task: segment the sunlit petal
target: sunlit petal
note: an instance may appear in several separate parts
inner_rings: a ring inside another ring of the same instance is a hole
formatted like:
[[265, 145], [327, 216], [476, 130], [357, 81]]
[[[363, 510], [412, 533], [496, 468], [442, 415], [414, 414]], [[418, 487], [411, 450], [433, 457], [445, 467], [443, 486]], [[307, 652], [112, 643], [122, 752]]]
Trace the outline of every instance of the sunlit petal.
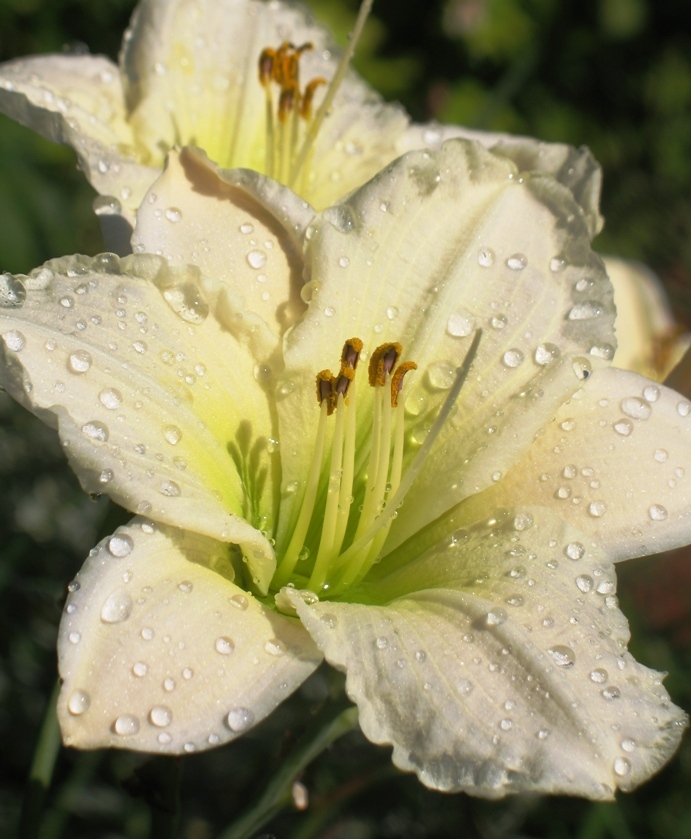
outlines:
[[246, 544], [250, 558], [259, 563], [258, 577], [272, 576], [273, 552], [255, 526], [264, 529], [270, 520], [275, 462], [271, 449], [272, 423], [266, 396], [255, 376], [255, 360], [210, 314], [193, 269], [173, 271], [162, 258], [144, 254], [120, 261], [111, 254], [94, 258], [72, 257], [52, 261], [26, 278], [2, 277], [7, 289], [13, 284], [21, 306], [0, 308], [0, 329], [3, 353], [2, 384], [12, 395], [37, 414], [59, 428], [65, 450], [87, 491], [106, 493], [128, 509], [223, 540]]
[[57, 710], [65, 744], [82, 748], [117, 747], [152, 752], [187, 753], [233, 740], [260, 721], [301, 684], [322, 658], [298, 622], [277, 615], [233, 583], [227, 545], [201, 536], [136, 519], [95, 548], [71, 587], [60, 629], [59, 662], [63, 684]]
[[492, 797], [523, 791], [576, 794], [591, 798], [611, 799], [616, 788], [632, 789], [671, 757], [685, 727], [685, 715], [671, 704], [657, 674], [638, 664], [626, 651], [628, 625], [616, 605], [614, 568], [599, 549], [581, 544], [585, 537], [547, 509], [511, 510], [453, 535], [401, 571], [351, 593], [352, 602], [305, 604], [297, 593], [290, 594], [302, 620], [329, 662], [347, 673], [347, 694], [359, 705], [362, 730], [374, 742], [394, 745], [393, 761], [403, 769], [415, 771], [428, 787]]

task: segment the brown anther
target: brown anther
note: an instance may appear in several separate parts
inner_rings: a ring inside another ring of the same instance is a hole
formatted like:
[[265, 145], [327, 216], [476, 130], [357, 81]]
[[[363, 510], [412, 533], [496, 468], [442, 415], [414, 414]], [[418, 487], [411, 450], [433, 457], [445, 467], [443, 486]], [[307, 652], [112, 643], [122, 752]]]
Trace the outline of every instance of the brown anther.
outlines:
[[300, 116], [308, 122], [312, 116], [312, 106], [316, 90], [321, 86], [326, 86], [328, 83], [326, 79], [322, 77], [318, 77], [313, 79], [307, 84], [303, 93], [300, 108]]
[[399, 365], [395, 370], [391, 379], [391, 407], [393, 408], [397, 407], [399, 395], [403, 385], [403, 381], [404, 377], [409, 371], [417, 369], [417, 364], [412, 361], [406, 361]]
[[354, 371], [357, 367], [363, 346], [363, 342], [358, 338], [351, 338], [346, 341], [343, 348], [341, 359], [342, 370], [346, 366]]
[[323, 370], [317, 374], [316, 381], [316, 387], [317, 399], [320, 406], [326, 401], [327, 407], [327, 415], [331, 415], [335, 409], [337, 401], [337, 394], [335, 390], [336, 380], [330, 370]]
[[265, 48], [260, 55], [258, 64], [260, 84], [267, 89], [273, 77], [276, 57], [276, 51], [271, 48]]
[[391, 374], [396, 365], [402, 351], [402, 346], [398, 343], [394, 342], [381, 345], [375, 349], [370, 358], [369, 367], [369, 380], [370, 386], [380, 385], [382, 386], [386, 384], [387, 376]]

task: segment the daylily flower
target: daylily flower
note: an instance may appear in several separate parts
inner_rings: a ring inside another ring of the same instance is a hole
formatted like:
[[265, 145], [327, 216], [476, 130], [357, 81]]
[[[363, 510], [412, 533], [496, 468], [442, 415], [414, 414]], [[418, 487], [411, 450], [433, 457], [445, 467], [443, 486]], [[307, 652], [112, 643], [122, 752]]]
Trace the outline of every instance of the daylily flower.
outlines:
[[103, 56], [46, 55], [17, 60], [0, 65], [0, 110], [50, 139], [74, 147], [85, 175], [100, 195], [94, 205], [104, 225], [108, 246], [127, 253], [130, 224], [147, 190], [160, 173], [169, 148], [191, 144], [203, 148], [212, 160], [227, 168], [248, 167], [288, 185], [318, 209], [325, 208], [373, 177], [379, 170], [406, 151], [423, 147], [438, 148], [444, 139], [454, 136], [471, 137], [508, 155], [521, 157], [521, 168], [544, 169], [573, 188], [591, 223], [601, 225], [597, 209], [600, 173], [589, 151], [560, 144], [537, 144], [523, 139], [436, 125], [412, 125], [401, 107], [387, 104], [347, 67], [358, 33], [343, 56], [330, 37], [300, 6], [243, 0], [142, 0], [124, 37], [118, 65]]
[[600, 348], [614, 343], [612, 292], [602, 264], [589, 245], [593, 224], [568, 188], [546, 173], [530, 171], [472, 141], [450, 140], [437, 152], [410, 152], [340, 204], [317, 214], [290, 190], [252, 171], [221, 171], [193, 149], [170, 153], [168, 166], [139, 209], [133, 255], [57, 258], [23, 278], [5, 275], [0, 320], [3, 386], [32, 411], [57, 426], [67, 455], [88, 492], [105, 492], [138, 516], [95, 548], [71, 587], [60, 631], [60, 721], [65, 743], [83, 748], [112, 747], [180, 754], [230, 741], [262, 719], [310, 674], [322, 658], [347, 673], [346, 688], [369, 740], [393, 746], [393, 761], [432, 788], [494, 797], [517, 791], [556, 792], [606, 799], [647, 779], [674, 753], [686, 722], [655, 674], [626, 651], [629, 630], [616, 602], [614, 562], [686, 543], [691, 539], [691, 403], [637, 374], [608, 367]]
[[662, 284], [656, 275], [646, 266], [639, 262], [608, 256], [604, 258], [606, 270], [613, 285], [617, 317], [615, 327], [617, 343], [616, 352], [612, 353], [614, 366], [639, 372], [658, 381], [664, 381], [682, 358], [691, 343], [691, 337], [675, 320]]

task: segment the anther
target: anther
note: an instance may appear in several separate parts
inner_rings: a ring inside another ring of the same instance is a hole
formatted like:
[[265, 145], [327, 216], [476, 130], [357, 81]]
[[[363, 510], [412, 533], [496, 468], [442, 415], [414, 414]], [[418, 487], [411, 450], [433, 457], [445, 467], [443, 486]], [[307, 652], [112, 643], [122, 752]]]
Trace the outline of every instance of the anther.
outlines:
[[341, 359], [342, 368], [347, 367], [353, 370], [357, 368], [361, 352], [362, 352], [363, 344], [362, 340], [358, 338], [351, 338], [346, 341], [343, 348]]
[[398, 404], [398, 398], [403, 385], [403, 380], [405, 376], [409, 371], [417, 369], [417, 364], [412, 361], [406, 361], [398, 366], [393, 373], [391, 380], [391, 407], [396, 408]]
[[265, 48], [260, 55], [258, 64], [259, 72], [259, 80], [261, 85], [265, 88], [267, 88], [272, 80], [274, 70], [276, 55], [276, 51], [271, 48]]
[[322, 370], [317, 374], [316, 381], [316, 385], [317, 401], [321, 406], [325, 401], [327, 405], [327, 415], [331, 415], [335, 409], [337, 401], [337, 394], [335, 390], [335, 378], [330, 370]]
[[317, 77], [309, 82], [306, 86], [303, 94], [300, 106], [300, 116], [307, 121], [311, 120], [312, 116], [312, 107], [315, 93], [320, 86], [326, 86], [328, 83], [326, 79], [322, 77]]
[[347, 396], [348, 390], [355, 376], [355, 370], [348, 367], [343, 367], [335, 379], [334, 385], [334, 389], [336, 396], [340, 395]]
[[372, 387], [376, 385], [384, 386], [388, 377], [395, 367], [402, 351], [402, 346], [398, 343], [388, 343], [378, 346], [373, 352], [369, 364], [369, 382]]

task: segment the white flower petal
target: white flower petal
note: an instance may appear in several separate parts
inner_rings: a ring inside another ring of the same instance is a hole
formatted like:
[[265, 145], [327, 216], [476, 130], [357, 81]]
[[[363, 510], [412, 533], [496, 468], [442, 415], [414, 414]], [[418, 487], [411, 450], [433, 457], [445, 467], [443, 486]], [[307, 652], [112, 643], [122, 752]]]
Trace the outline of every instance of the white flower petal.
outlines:
[[543, 505], [597, 540], [610, 557], [617, 560], [659, 552], [687, 544], [691, 517], [691, 403], [676, 392], [639, 375], [614, 368], [598, 369], [568, 403], [564, 404], [522, 458], [496, 487], [467, 503], [476, 511], [488, 505], [508, 506], [518, 497], [526, 503]]
[[414, 771], [429, 787], [495, 798], [510, 792], [567, 793], [597, 799], [611, 799], [616, 788], [631, 789], [654, 773], [674, 752], [685, 726], [685, 714], [670, 704], [658, 674], [638, 664], [626, 651], [628, 627], [616, 604], [614, 569], [602, 552], [589, 545], [581, 552], [583, 536], [546, 509], [514, 510], [455, 534], [404, 569], [352, 594], [360, 602], [304, 604], [296, 592], [290, 595], [304, 624], [330, 663], [347, 673], [347, 694], [358, 704], [362, 729], [372, 742], [393, 744], [396, 765]]
[[[136, 154], [136, 140], [128, 122], [118, 67], [106, 58], [98, 56], [49, 55], [17, 60], [0, 65], [0, 111], [52, 141], [69, 145], [77, 152], [82, 170], [98, 192], [105, 196], [112, 196], [114, 208], [132, 209], [140, 203], [148, 187], [157, 174], [155, 169], [134, 162]], [[133, 222], [133, 212], [125, 214]]]
[[58, 427], [67, 453], [87, 492], [106, 493], [129, 510], [223, 540], [244, 544], [254, 573], [265, 589], [274, 567], [273, 551], [254, 525], [270, 530], [273, 479], [276, 466], [270, 410], [250, 353], [210, 316], [194, 270], [173, 271], [162, 258], [149, 255], [132, 256], [120, 261], [113, 254], [94, 258], [70, 257], [50, 262], [23, 280], [3, 275], [3, 293], [15, 289], [18, 306], [0, 308], [3, 361], [2, 382], [9, 392], [36, 414]]
[[302, 283], [301, 238], [300, 233], [314, 216], [314, 211], [288, 189], [253, 172], [222, 172], [199, 151], [188, 148], [170, 153], [164, 173], [154, 184], [138, 212], [136, 229], [132, 239], [133, 250], [161, 254], [171, 261], [196, 264], [204, 276], [226, 284], [232, 296], [240, 301], [236, 308], [259, 315], [270, 332], [262, 343], [264, 359], [273, 352], [280, 337], [304, 310], [305, 306], [300, 297]]
[[[421, 368], [406, 381], [405, 399], [411, 413], [410, 434], [420, 444], [440, 408], [478, 327], [484, 330], [473, 371], [463, 388], [454, 417], [445, 426], [415, 489], [418, 501], [401, 526], [412, 533], [460, 499], [490, 483], [493, 470], [503, 471], [512, 461], [499, 457], [492, 470], [472, 460], [493, 440], [493, 431], [530, 440], [535, 428], [519, 427], [505, 415], [515, 396], [541, 384], [544, 372], [562, 356], [583, 353], [611, 341], [613, 310], [611, 288], [598, 257], [590, 249], [588, 228], [569, 190], [545, 174], [520, 173], [510, 160], [464, 140], [450, 140], [440, 152], [417, 152], [402, 158], [342, 204], [323, 213], [308, 230], [306, 256], [308, 312], [286, 338], [286, 382], [293, 385], [290, 395], [278, 405], [285, 454], [312, 445], [317, 414], [312, 382], [316, 371], [338, 364], [343, 341], [357, 334], [369, 352], [384, 341], [400, 341], [405, 359], [415, 360]], [[371, 392], [363, 374], [357, 378], [359, 414], [365, 433]], [[307, 464], [284, 459], [284, 481], [301, 480]], [[557, 399], [570, 392], [555, 390]]]
[[423, 148], [438, 149], [445, 140], [453, 138], [462, 138], [476, 141], [497, 154], [511, 159], [522, 172], [543, 172], [551, 175], [571, 191], [575, 200], [583, 212], [592, 237], [602, 229], [603, 221], [599, 211], [599, 205], [602, 177], [600, 168], [589, 149], [585, 146], [578, 148], [561, 143], [550, 143], [527, 137], [469, 129], [459, 126], [431, 123], [421, 125], [411, 124], [397, 142], [397, 148], [402, 152]]
[[143, 751], [177, 754], [206, 749], [236, 738], [260, 721], [301, 684], [322, 659], [306, 632], [294, 621], [278, 616], [228, 579], [233, 575], [226, 545], [207, 538], [136, 519], [95, 548], [71, 586], [60, 628], [59, 663], [63, 683], [57, 711], [65, 744], [82, 748], [118, 747]]

